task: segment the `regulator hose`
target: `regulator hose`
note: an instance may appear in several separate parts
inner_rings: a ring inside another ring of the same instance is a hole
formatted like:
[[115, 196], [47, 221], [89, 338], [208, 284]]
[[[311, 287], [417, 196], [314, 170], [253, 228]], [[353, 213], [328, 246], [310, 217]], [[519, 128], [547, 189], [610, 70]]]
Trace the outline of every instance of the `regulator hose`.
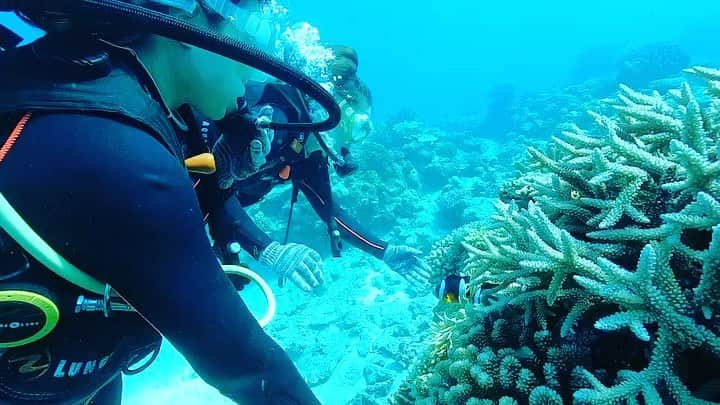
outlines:
[[170, 15], [119, 0], [0, 0], [0, 10], [43, 11], [49, 11], [78, 16], [84, 21], [97, 21], [104, 22], [111, 21], [122, 27], [132, 27], [142, 32], [151, 33], [198, 47], [247, 65], [276, 78], [296, 88], [320, 104], [328, 114], [327, 120], [321, 122], [287, 123], [269, 122], [264, 126], [271, 129], [319, 132], [333, 130], [341, 121], [341, 109], [331, 94], [314, 80], [278, 59], [247, 43], [211, 31]]
[[[79, 269], [65, 259], [51, 247], [31, 228], [2, 194], [0, 192], [0, 229], [4, 230], [11, 237], [26, 251], [39, 262], [55, 274], [78, 287], [102, 296], [106, 295], [108, 286]], [[257, 322], [264, 328], [274, 318], [277, 308], [277, 301], [269, 285], [261, 276], [244, 266], [230, 265], [221, 265], [226, 274], [242, 276], [257, 283], [266, 299], [268, 306], [264, 316]]]

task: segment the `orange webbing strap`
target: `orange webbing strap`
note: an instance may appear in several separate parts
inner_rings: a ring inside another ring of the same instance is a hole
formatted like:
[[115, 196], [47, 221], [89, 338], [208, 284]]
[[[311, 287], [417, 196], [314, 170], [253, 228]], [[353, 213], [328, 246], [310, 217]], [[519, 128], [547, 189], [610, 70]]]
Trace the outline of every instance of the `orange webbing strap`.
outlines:
[[290, 178], [291, 170], [291, 166], [287, 165], [280, 170], [279, 177], [283, 180], [287, 180]]
[[15, 127], [8, 138], [0, 149], [0, 163], [4, 160], [8, 153], [12, 148], [23, 131], [32, 114], [28, 112], [29, 113], [24, 114]]

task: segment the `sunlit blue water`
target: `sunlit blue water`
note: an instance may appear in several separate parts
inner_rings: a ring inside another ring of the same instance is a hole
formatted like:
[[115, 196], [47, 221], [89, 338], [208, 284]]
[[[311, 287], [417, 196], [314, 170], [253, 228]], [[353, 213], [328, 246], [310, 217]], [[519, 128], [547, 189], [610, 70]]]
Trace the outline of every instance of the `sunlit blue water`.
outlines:
[[[562, 87], [590, 80], [606, 79], [613, 89], [620, 81], [635, 80], [641, 88], [652, 81], [680, 74], [682, 67], [698, 64], [720, 67], [720, 51], [716, 43], [720, 33], [720, 2], [714, 1], [505, 1], [486, 2], [477, 0], [446, 1], [364, 0], [286, 0], [291, 22], [306, 21], [319, 29], [323, 44], [347, 44], [357, 49], [360, 57], [359, 75], [373, 89], [374, 119], [379, 125], [401, 110], [413, 111], [420, 122], [439, 125], [468, 116], [479, 116], [488, 121], [489, 132], [470, 132], [470, 137], [513, 141], [520, 128], [499, 123], [508, 117], [485, 116], [489, 104], [523, 93], [541, 91], [562, 92]], [[367, 354], [357, 341], [382, 341], [387, 328], [414, 322], [416, 326], [431, 318], [432, 296], [410, 297], [384, 264], [349, 248], [349, 254], [340, 260], [327, 259], [331, 291], [323, 295], [308, 296], [293, 290], [279, 291], [279, 319], [269, 331], [286, 349], [302, 338], [327, 348], [327, 339], [337, 338], [338, 353], [322, 352], [320, 360], [327, 363], [338, 362], [338, 368], [329, 379], [312, 387], [325, 404], [343, 404], [367, 387], [363, 374]], [[127, 379], [126, 403], [222, 403], [220, 395], [200, 381], [179, 355], [167, 346], [159, 361], [146, 373]], [[479, 176], [476, 164], [432, 174], [435, 185], [419, 187], [417, 197], [428, 209], [421, 220], [413, 218], [402, 232], [408, 241], [432, 241], [443, 237], [449, 228], [460, 224], [429, 217], [447, 215], [447, 209], [437, 204], [440, 195], [460, 183], [466, 184]], [[628, 65], [639, 59], [627, 56], [660, 43], [667, 44], [666, 52], [682, 60], [681, 67], [665, 74], [641, 71], [637, 76], [628, 75]], [[302, 330], [303, 322], [313, 323], [318, 317], [329, 317], [339, 309], [348, 314], [363, 313], [361, 331], [338, 331], [331, 325], [323, 329]], [[268, 202], [282, 209], [265, 211], [266, 220], [281, 234], [284, 225], [288, 193], [276, 196]], [[295, 215], [307, 219], [293, 229], [297, 234], [318, 232], [323, 227], [310, 210]], [[387, 133], [379, 133], [369, 140], [392, 152], [401, 146], [397, 140], [383, 138]], [[304, 376], [316, 373], [305, 352], [293, 356]], [[408, 321], [409, 307], [422, 302], [428, 312], [416, 311], [414, 319]], [[408, 154], [403, 158], [417, 170], [425, 168], [416, 156]], [[501, 147], [494, 144], [486, 149], [487, 160], [497, 157]], [[393, 162], [379, 160], [360, 171], [373, 170]], [[354, 193], [350, 184], [350, 205], [368, 196]], [[246, 300], [262, 310], [262, 301], [246, 293]], [[324, 235], [311, 247], [326, 250]], [[548, 138], [552, 133], [535, 132], [522, 134]], [[445, 160], [447, 166], [457, 163], [457, 158]], [[361, 222], [370, 223], [374, 218], [358, 217]], [[486, 200], [497, 190], [488, 187]], [[307, 353], [314, 353], [315, 347], [307, 343]], [[392, 348], [391, 338], [381, 343]], [[484, 207], [468, 207], [483, 213]], [[403, 374], [398, 371], [395, 386]], [[353, 361], [360, 371], [352, 371]], [[477, 205], [478, 197], [468, 203]]]
[[[473, 0], [445, 1], [398, 1], [372, 0], [339, 2], [335, 0], [286, 0], [293, 21], [307, 21], [319, 28], [323, 40], [330, 44], [348, 44], [358, 49], [361, 60], [361, 74], [374, 91], [376, 116], [386, 117], [400, 109], [409, 108], [419, 113], [424, 120], [433, 121], [458, 113], [473, 113], [484, 106], [487, 93], [496, 85], [510, 83], [525, 89], [541, 89], [572, 82], [578, 69], [578, 58], [589, 53], [597, 57], [591, 70], [610, 73], [623, 53], [630, 48], [657, 41], [672, 41], [680, 45], [690, 54], [693, 63], [707, 64], [719, 60], [714, 40], [720, 35], [720, 2], [709, 0], [678, 1], [656, 0], [584, 2], [567, 0], [482, 2]], [[0, 19], [8, 18], [0, 13]]]
[[720, 1], [619, 0], [593, 1], [556, 0], [544, 1], [486, 1], [468, 0], [448, 1], [426, 0], [417, 1], [355, 0], [291, 0], [289, 7], [294, 16], [311, 22], [319, 28], [323, 39], [333, 43], [346, 43], [358, 48], [361, 60], [360, 72], [374, 90], [377, 114], [386, 116], [403, 107], [414, 109], [429, 121], [458, 112], [472, 113], [484, 105], [486, 93], [496, 84], [513, 83], [524, 89], [539, 89], [569, 82], [578, 56], [596, 48], [597, 63], [612, 67], [625, 49], [654, 41], [675, 41], [689, 52], [694, 62], [702, 63], [719, 60], [715, 42], [720, 32]]

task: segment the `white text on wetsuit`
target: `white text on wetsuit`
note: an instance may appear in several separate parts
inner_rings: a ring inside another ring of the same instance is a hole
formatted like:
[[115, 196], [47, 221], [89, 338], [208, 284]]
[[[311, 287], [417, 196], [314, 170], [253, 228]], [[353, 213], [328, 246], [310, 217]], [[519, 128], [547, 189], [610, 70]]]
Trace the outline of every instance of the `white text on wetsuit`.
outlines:
[[60, 360], [54, 372], [53, 377], [57, 378], [74, 377], [81, 375], [85, 376], [93, 373], [103, 368], [107, 363], [111, 355], [107, 355], [99, 360], [77, 361], [69, 362], [66, 360]]

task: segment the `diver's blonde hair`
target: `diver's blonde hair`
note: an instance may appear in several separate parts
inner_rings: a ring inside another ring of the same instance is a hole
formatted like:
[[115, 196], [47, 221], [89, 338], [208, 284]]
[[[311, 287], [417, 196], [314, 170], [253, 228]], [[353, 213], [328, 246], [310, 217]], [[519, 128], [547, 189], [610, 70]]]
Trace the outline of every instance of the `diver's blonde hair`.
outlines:
[[337, 45], [330, 48], [333, 53], [333, 58], [328, 65], [335, 87], [335, 91], [338, 96], [346, 101], [357, 111], [368, 112], [372, 105], [372, 98], [370, 90], [366, 84], [359, 79], [357, 73], [359, 62], [358, 56], [356, 50], [352, 47], [341, 45]]

